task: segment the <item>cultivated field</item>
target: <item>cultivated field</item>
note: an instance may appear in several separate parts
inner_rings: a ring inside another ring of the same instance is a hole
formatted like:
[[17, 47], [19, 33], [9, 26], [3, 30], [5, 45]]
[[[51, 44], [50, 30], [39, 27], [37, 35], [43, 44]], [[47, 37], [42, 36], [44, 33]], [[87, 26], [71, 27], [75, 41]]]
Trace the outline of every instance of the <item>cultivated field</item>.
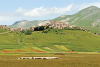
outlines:
[[[32, 34], [30, 35], [25, 35], [24, 33], [14, 32], [10, 32], [2, 34], [0, 34], [0, 52], [67, 52], [71, 51], [76, 52], [100, 52], [100, 36], [80, 30], [65, 30], [61, 29], [63, 30], [59, 29], [49, 29], [51, 30], [47, 33], [42, 33], [42, 31], [37, 32], [37, 31], [32, 32]], [[3, 31], [2, 29], [1, 31]]]
[[[100, 37], [99, 35], [95, 35], [91, 33], [86, 32], [81, 30], [64, 30], [52, 29], [47, 33], [42, 33], [42, 31], [37, 32], [37, 31], [32, 32], [32, 34], [30, 35], [26, 35], [22, 33], [16, 32], [12, 32], [1, 30], [1, 33], [4, 33], [0, 35], [0, 67], [99, 67], [100, 65], [100, 53], [99, 55], [100, 49]], [[21, 60], [23, 59], [17, 59], [21, 57], [59, 57], [59, 59], [48, 59], [50, 60], [44, 59], [46, 60], [39, 59], [33, 60], [35, 59], [27, 59]], [[63, 53], [62, 55], [55, 55], [55, 52], [60, 53], [58, 52]], [[7, 32], [9, 33], [5, 33], [3, 32]], [[66, 55], [63, 55], [64, 53]]]
[[[50, 30], [50, 32], [46, 33], [38, 32], [40, 33], [34, 32], [30, 35], [26, 35], [24, 38], [23, 45], [27, 47], [27, 48], [31, 48], [33, 49], [42, 51], [47, 52], [64, 52], [68, 51], [83, 52], [99, 52], [100, 50], [100, 45], [99, 47], [100, 41], [100, 36], [98, 35], [94, 35], [94, 34], [79, 30], [60, 30], [59, 32], [55, 32], [55, 30]], [[60, 33], [61, 32], [63, 33]]]
[[[23, 54], [21, 55], [0, 55], [0, 67], [99, 67], [100, 65], [100, 54], [71, 54], [61, 55], [47, 54], [48, 55], [44, 54], [46, 55], [42, 54], [41, 55], [37, 54]], [[58, 57], [61, 59], [51, 59], [47, 60], [37, 59], [36, 60], [32, 59], [27, 59], [21, 60], [23, 59], [17, 59], [20, 57]]]

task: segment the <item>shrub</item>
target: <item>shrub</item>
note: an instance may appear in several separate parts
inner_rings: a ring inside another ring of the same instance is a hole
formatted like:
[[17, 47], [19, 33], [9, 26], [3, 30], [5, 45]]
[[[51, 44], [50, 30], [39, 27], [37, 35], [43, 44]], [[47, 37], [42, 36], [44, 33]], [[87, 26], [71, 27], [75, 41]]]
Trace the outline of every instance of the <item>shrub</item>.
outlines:
[[48, 31], [50, 31], [50, 28], [48, 28]]
[[100, 35], [100, 33], [97, 34]]
[[32, 33], [32, 31], [30, 30], [26, 30], [25, 35], [31, 35]]
[[52, 29], [53, 29], [53, 27], [49, 27]]
[[50, 28], [48, 27], [50, 26], [46, 26], [46, 29]]
[[22, 29], [21, 33], [25, 33], [24, 29], [23, 31]]
[[83, 31], [85, 31], [84, 28]]
[[43, 33], [48, 33], [48, 30], [44, 30]]

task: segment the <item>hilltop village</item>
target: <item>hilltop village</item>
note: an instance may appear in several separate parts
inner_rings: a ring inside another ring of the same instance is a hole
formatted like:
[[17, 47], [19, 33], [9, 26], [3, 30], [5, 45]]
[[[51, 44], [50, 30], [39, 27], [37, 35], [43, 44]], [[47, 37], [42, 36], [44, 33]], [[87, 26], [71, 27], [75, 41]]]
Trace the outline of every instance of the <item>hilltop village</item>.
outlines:
[[[57, 29], [55, 28], [60, 29], [64, 29], [65, 27], [72, 28], [77, 26], [73, 25], [70, 25], [60, 21], [49, 21], [51, 22], [44, 24], [46, 25], [41, 25], [44, 26], [48, 26], [54, 28], [52, 29]], [[15, 31], [19, 31], [19, 32], [27, 30], [35, 31], [34, 30], [35, 27], [31, 27], [28, 29], [16, 28], [12, 28], [8, 27], [5, 25], [0, 25], [0, 27], [4, 29], [5, 30], [9, 30], [14, 32]], [[78, 28], [83, 29], [81, 27]], [[35, 26], [38, 27], [40, 26]]]

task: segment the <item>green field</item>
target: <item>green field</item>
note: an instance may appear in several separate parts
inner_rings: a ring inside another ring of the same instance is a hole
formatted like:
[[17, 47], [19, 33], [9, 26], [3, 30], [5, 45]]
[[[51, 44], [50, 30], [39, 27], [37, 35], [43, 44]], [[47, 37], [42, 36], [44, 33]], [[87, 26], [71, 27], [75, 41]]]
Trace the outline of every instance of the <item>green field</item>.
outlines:
[[10, 32], [2, 34], [0, 34], [0, 52], [66, 52], [70, 51], [77, 52], [100, 52], [100, 37], [99, 35], [95, 35], [91, 33], [86, 32], [81, 30], [71, 30], [51, 29], [48, 33], [44, 33], [41, 31], [37, 32], [37, 31], [32, 32], [32, 34], [30, 35], [25, 35], [24, 33], [14, 32]]
[[79, 30], [63, 30], [63, 31], [62, 33], [58, 32], [52, 32], [52, 29], [49, 33], [45, 33], [39, 32], [40, 33], [34, 32], [33, 31], [32, 35], [26, 35], [24, 38], [24, 45], [26, 45], [26, 46], [31, 48], [34, 49], [42, 51], [55, 52], [55, 51], [58, 52], [72, 51], [73, 50], [77, 52], [89, 52], [100, 51], [100, 45], [99, 47], [100, 41], [100, 36], [98, 35], [94, 35], [94, 34]]
[[[0, 67], [99, 67], [100, 65], [100, 46], [100, 35], [96, 35], [92, 33], [89, 33], [85, 31], [79, 30], [72, 30], [54, 29], [49, 29], [51, 30], [47, 33], [43, 33], [42, 31], [37, 32], [37, 31], [32, 32], [32, 34], [30, 35], [26, 35], [23, 33], [16, 32], [12, 32], [1, 29], [2, 33], [0, 33]], [[30, 59], [24, 59], [26, 60], [19, 59], [17, 59], [21, 57], [59, 57], [59, 59], [52, 59], [48, 60], [36, 59], [38, 60]], [[66, 55], [55, 55], [55, 53], [62, 53]], [[8, 33], [5, 33], [6, 32]]]
[[7, 30], [3, 30], [3, 28], [0, 28], [0, 33], [7, 32]]
[[0, 51], [7, 49], [13, 49], [20, 48], [20, 35], [13, 32], [12, 32], [5, 30], [4, 31], [1, 27], [0, 32]]

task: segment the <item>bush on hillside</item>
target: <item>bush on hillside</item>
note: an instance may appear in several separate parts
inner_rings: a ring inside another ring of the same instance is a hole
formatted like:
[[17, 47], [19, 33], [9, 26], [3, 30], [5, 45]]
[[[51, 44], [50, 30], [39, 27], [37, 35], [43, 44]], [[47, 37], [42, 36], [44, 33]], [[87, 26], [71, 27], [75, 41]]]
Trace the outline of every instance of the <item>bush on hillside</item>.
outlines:
[[16, 34], [19, 34], [19, 32], [15, 30]]
[[48, 33], [48, 30], [44, 30], [43, 33]]
[[97, 34], [100, 35], [100, 33]]
[[25, 35], [31, 35], [32, 33], [32, 31], [30, 30], [26, 30]]
[[86, 31], [84, 29], [81, 31]]
[[25, 30], [22, 30], [21, 33], [25, 33]]
[[46, 29], [49, 31], [50, 31], [50, 28]]
[[53, 29], [53, 27], [50, 27], [50, 29]]
[[50, 26], [46, 26], [46, 29], [50, 28], [48, 27]]
[[78, 27], [74, 27], [72, 28], [66, 27], [63, 29], [68, 30], [82, 30]]

